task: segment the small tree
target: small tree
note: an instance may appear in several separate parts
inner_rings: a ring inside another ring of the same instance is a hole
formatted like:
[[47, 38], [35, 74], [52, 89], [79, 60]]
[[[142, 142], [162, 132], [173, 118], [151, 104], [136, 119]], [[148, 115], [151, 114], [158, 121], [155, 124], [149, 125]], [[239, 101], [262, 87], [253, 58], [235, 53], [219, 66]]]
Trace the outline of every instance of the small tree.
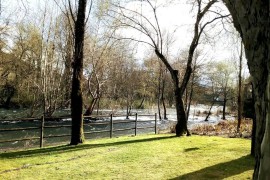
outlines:
[[[211, 81], [213, 81], [213, 83], [216, 87], [215, 88], [219, 95], [219, 97], [214, 97], [217, 98], [222, 99], [222, 104], [223, 108], [222, 113], [222, 119], [225, 120], [226, 110], [227, 103], [230, 98], [231, 100], [233, 85], [233, 71], [232, 66], [230, 63], [223, 61], [219, 61], [221, 62], [212, 63], [210, 71], [212, 73], [209, 73]], [[215, 101], [213, 98], [213, 102], [215, 102]]]

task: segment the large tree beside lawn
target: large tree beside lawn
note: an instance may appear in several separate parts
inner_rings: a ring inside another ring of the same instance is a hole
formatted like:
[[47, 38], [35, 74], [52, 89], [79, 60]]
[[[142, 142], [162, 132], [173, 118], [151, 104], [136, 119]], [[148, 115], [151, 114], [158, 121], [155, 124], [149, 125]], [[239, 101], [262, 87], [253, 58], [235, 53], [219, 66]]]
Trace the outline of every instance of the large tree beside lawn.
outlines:
[[75, 48], [73, 66], [72, 90], [71, 93], [71, 106], [72, 124], [71, 145], [76, 145], [80, 143], [83, 143], [84, 139], [83, 126], [83, 106], [82, 89], [83, 67], [83, 54], [84, 44], [85, 22], [85, 16], [86, 6], [87, 0], [79, 0], [77, 16], [76, 21], [74, 17], [73, 18], [73, 19], [75, 23], [75, 31], [74, 35], [75, 39]]
[[248, 65], [252, 79], [254, 89], [255, 99], [256, 123], [256, 134], [255, 155], [256, 163], [253, 178], [256, 179], [270, 179], [270, 109], [269, 105], [270, 99], [270, 59], [269, 52], [270, 48], [269, 35], [269, 28], [270, 26], [269, 21], [270, 17], [269, 13], [270, 9], [270, 0], [223, 0], [232, 15], [234, 26], [240, 34], [245, 48], [246, 57], [248, 61]]

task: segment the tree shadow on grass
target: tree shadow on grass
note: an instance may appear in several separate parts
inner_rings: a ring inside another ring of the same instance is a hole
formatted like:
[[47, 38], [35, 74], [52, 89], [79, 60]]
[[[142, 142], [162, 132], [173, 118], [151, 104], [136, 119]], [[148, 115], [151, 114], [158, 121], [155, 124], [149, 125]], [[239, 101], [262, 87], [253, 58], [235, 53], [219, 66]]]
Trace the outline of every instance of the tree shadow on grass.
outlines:
[[199, 180], [208, 179], [222, 179], [230, 177], [235, 175], [240, 174], [246, 171], [251, 170], [254, 168], [254, 159], [252, 156], [248, 155], [231, 161], [218, 164], [204, 168], [200, 170], [196, 171], [186, 174], [180, 176], [172, 179], [170, 180], [179, 180], [177, 179], [184, 180], [193, 180], [201, 179]]
[[50, 155], [75, 151], [81, 150], [90, 149], [101, 147], [114, 146], [129, 144], [144, 142], [149, 142], [159, 140], [175, 138], [176, 136], [164, 136], [162, 137], [154, 137], [142, 139], [127, 140], [125, 141], [112, 142], [96, 144], [81, 144], [76, 146], [70, 145], [64, 145], [46, 148], [39, 149], [27, 150], [11, 152], [2, 153], [0, 154], [0, 158], [8, 158], [10, 159], [15, 158], [32, 157], [42, 155], [46, 155], [46, 154]]
[[194, 148], [190, 148], [184, 149], [184, 152], [187, 152], [199, 150], [201, 148], [195, 147]]

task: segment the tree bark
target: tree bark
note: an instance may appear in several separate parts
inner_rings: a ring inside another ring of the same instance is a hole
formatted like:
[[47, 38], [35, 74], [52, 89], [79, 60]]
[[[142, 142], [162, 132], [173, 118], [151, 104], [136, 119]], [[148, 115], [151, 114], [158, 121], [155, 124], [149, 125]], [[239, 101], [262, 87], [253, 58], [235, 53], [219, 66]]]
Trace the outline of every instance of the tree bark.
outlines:
[[194, 63], [195, 63], [195, 64], [193, 69], [191, 82], [190, 89], [190, 93], [188, 97], [187, 108], [187, 114], [186, 112], [187, 116], [187, 120], [189, 117], [190, 109], [193, 96], [194, 87], [195, 81], [194, 83], [195, 79], [195, 75], [196, 65], [196, 59]]
[[73, 71], [72, 87], [71, 98], [71, 109], [72, 123], [71, 140], [70, 144], [72, 145], [76, 145], [84, 142], [83, 123], [83, 106], [82, 89], [83, 67], [83, 55], [84, 43], [85, 21], [85, 16], [86, 4], [87, 0], [79, 0], [78, 9], [77, 19], [75, 23], [75, 50], [74, 54]]
[[225, 114], [226, 116], [226, 109], [227, 99], [226, 95], [224, 95], [223, 108], [222, 115], [222, 119], [225, 120], [226, 119]]
[[240, 55], [239, 58], [239, 67], [238, 82], [238, 119], [237, 128], [237, 132], [240, 132], [240, 129], [242, 117], [242, 52], [243, 46], [241, 41]]
[[126, 119], [129, 119], [129, 104], [127, 102], [126, 111]]
[[84, 115], [88, 116], [92, 115], [92, 114], [94, 110], [94, 108], [97, 103], [99, 98], [93, 98], [90, 103], [87, 109], [84, 114]]
[[139, 106], [138, 105], [138, 109], [145, 109], [143, 107], [145, 99], [145, 95], [144, 93], [143, 98]]
[[157, 103], [158, 107], [158, 112], [159, 120], [163, 119], [162, 118], [161, 113], [160, 103], [161, 105], [161, 90], [162, 92], [161, 88], [161, 84], [162, 72], [161, 63], [160, 66], [159, 72], [158, 83], [158, 105]]
[[165, 100], [164, 96], [165, 86], [165, 78], [164, 80], [165, 76], [164, 78], [163, 76], [162, 85], [161, 99], [163, 107], [164, 120], [165, 120], [169, 119], [167, 117], [167, 113]]
[[4, 100], [3, 108], [8, 109], [10, 108], [10, 105], [12, 97], [16, 94], [15, 93], [16, 90], [14, 86], [7, 84], [6, 84], [4, 88], [5, 88], [6, 93], [7, 97], [5, 101]]
[[[177, 112], [177, 116], [180, 116], [177, 123], [176, 128], [176, 135], [178, 136], [182, 135], [181, 133], [187, 132], [188, 137], [190, 134], [187, 128], [187, 116], [185, 110], [184, 104], [182, 98], [186, 89], [187, 85], [189, 81], [193, 70], [192, 69], [192, 63], [194, 55], [194, 53], [199, 43], [200, 38], [202, 33], [204, 29], [207, 25], [208, 22], [204, 24], [201, 24], [201, 21], [205, 14], [206, 14], [213, 4], [217, 2], [217, 0], [210, 0], [203, 9], [201, 9], [202, 1], [197, 1], [198, 5], [198, 11], [196, 17], [196, 21], [194, 25], [194, 33], [192, 41], [190, 45], [186, 67], [183, 79], [180, 86], [179, 85], [178, 72], [177, 70], [177, 74], [174, 75], [173, 79], [175, 83], [175, 94], [176, 102], [177, 108], [176, 106]], [[179, 129], [177, 128], [182, 127]]]
[[270, 65], [270, 58], [269, 53], [270, 49], [269, 34], [269, 14], [270, 2], [265, 0], [264, 1], [248, 0], [243, 1], [229, 0], [222, 0], [224, 1], [232, 16], [235, 28], [239, 31], [244, 44], [246, 56], [248, 61], [248, 65], [252, 78], [252, 82], [254, 87], [256, 120], [256, 127], [255, 158], [256, 162], [253, 177], [255, 179], [270, 179], [270, 133], [270, 110], [269, 106], [270, 96], [269, 92], [270, 90], [270, 75], [269, 71]]
[[184, 109], [184, 104], [182, 98], [183, 95], [180, 90], [179, 81], [179, 75], [178, 70], [174, 70], [168, 62], [166, 58], [156, 49], [155, 52], [156, 54], [165, 65], [166, 67], [169, 71], [173, 81], [174, 87], [174, 97], [176, 109], [177, 119], [177, 123], [175, 127], [176, 131], [176, 136], [181, 136], [186, 133], [188, 134], [186, 135], [190, 135], [190, 134], [187, 128], [187, 124], [186, 113]]
[[209, 116], [211, 115], [211, 111], [213, 106], [215, 102], [215, 100], [212, 101], [214, 102], [212, 102], [206, 117], [204, 121], [208, 121]]
[[[256, 142], [255, 144], [256, 140], [256, 115], [257, 114], [253, 113], [252, 121], [253, 121], [252, 129], [252, 133], [251, 148], [251, 155], [255, 157], [255, 146]], [[252, 86], [252, 103], [255, 104], [254, 94], [253, 85]]]
[[190, 134], [187, 128], [187, 120], [186, 113], [184, 109], [184, 104], [180, 90], [180, 89], [175, 87], [175, 100], [176, 108], [177, 118], [179, 118], [176, 125], [176, 136], [181, 136], [186, 133], [187, 133], [187, 136], [190, 136]]

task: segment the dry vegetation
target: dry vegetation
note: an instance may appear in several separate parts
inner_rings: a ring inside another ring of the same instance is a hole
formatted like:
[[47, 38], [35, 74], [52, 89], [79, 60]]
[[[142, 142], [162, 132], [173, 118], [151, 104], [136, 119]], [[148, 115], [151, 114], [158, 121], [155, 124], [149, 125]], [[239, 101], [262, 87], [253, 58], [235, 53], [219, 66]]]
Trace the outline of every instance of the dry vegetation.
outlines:
[[215, 125], [213, 124], [197, 125], [193, 128], [191, 130], [192, 134], [200, 135], [217, 136], [221, 136], [235, 138], [233, 137], [251, 138], [252, 128], [252, 120], [248, 119], [243, 119], [242, 122], [240, 130], [238, 133], [236, 128], [237, 126], [237, 120], [231, 121], [232, 120], [227, 120], [221, 121], [217, 124]]
[[[207, 123], [209, 124], [202, 124], [194, 125], [190, 130], [190, 132], [194, 135], [198, 135], [215, 136], [219, 136], [233, 138], [251, 138], [252, 132], [252, 119], [243, 119], [241, 125], [240, 131], [238, 133], [237, 130], [237, 120], [225, 120], [221, 121], [217, 124]], [[168, 125], [168, 129], [165, 129], [159, 130], [159, 133], [175, 133], [175, 123], [171, 123]]]

